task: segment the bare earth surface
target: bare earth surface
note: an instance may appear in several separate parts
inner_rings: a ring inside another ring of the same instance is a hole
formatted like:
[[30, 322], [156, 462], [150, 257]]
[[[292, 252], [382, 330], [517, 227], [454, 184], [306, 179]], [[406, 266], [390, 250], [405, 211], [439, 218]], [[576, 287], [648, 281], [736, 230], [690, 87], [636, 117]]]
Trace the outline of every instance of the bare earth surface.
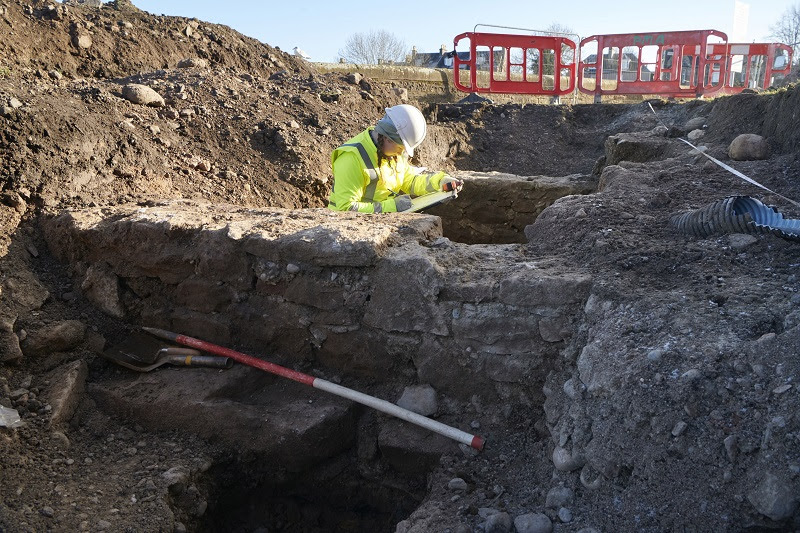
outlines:
[[[368, 531], [431, 532], [800, 531], [800, 292], [798, 242], [764, 234], [726, 233], [700, 237], [679, 233], [669, 217], [732, 195], [750, 195], [798, 219], [800, 209], [778, 196], [740, 180], [677, 140], [699, 128], [698, 146], [786, 198], [800, 200], [800, 87], [703, 101], [635, 103], [562, 106], [458, 104], [459, 94], [416, 99], [432, 125], [415, 163], [464, 177], [462, 197], [422, 215], [337, 216], [323, 209], [331, 185], [330, 150], [379, 119], [385, 107], [403, 102], [402, 85], [316, 72], [313, 65], [221, 26], [188, 19], [150, 15], [125, 2], [96, 7], [0, 0], [0, 484], [0, 531]], [[138, 375], [97, 355], [142, 325], [174, 326], [176, 303], [204, 311], [182, 317], [185, 327], [280, 363], [394, 402], [410, 387], [434, 385], [437, 420], [488, 438], [480, 453], [341, 399], [237, 365], [232, 370], [164, 368]], [[766, 158], [733, 162], [727, 147], [741, 133], [760, 134], [770, 147]], [[240, 304], [261, 301], [267, 324], [225, 338]], [[358, 315], [321, 332], [295, 318], [293, 298], [322, 316]], [[150, 107], [122, 97], [129, 84], [147, 85], [162, 98]], [[213, 280], [172, 281], [187, 264], [217, 267]], [[543, 310], [529, 306], [526, 279], [548, 279], [539, 297], [553, 304]], [[97, 297], [102, 280], [125, 279], [119, 299]], [[433, 320], [380, 329], [382, 322], [401, 321], [394, 309]], [[136, 221], [151, 221], [159, 241], [136, 240]], [[231, 272], [241, 267], [262, 277], [239, 288]], [[346, 310], [327, 304], [343, 290]], [[408, 268], [421, 274], [407, 283]]]

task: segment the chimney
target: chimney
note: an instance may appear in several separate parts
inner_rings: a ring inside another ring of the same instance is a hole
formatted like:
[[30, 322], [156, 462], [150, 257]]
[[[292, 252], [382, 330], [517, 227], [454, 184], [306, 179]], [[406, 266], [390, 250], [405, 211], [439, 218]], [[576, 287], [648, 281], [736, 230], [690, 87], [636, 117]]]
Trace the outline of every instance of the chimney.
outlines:
[[442, 44], [440, 48], [440, 54], [443, 55], [447, 52], [447, 46], [444, 44]]

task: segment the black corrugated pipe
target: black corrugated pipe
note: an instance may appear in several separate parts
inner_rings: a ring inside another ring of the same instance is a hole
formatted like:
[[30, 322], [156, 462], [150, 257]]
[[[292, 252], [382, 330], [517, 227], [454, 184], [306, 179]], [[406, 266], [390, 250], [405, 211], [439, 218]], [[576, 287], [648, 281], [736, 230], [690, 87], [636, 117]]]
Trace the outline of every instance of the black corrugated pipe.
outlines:
[[765, 205], [758, 200], [748, 196], [732, 196], [712, 203], [702, 208], [673, 215], [670, 219], [670, 223], [681, 231], [699, 237], [707, 237], [713, 235], [729, 233], [772, 234], [785, 239], [800, 241], [800, 220], [784, 218], [775, 207]]

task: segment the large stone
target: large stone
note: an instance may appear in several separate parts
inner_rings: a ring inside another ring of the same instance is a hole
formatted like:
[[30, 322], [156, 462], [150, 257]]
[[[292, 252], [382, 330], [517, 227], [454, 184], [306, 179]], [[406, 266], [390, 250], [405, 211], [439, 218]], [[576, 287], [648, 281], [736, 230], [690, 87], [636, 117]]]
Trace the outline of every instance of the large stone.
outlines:
[[571, 332], [569, 320], [563, 316], [556, 316], [552, 317], [544, 317], [539, 320], [539, 333], [544, 341], [553, 343], [563, 341], [571, 335]]
[[187, 488], [189, 480], [189, 474], [185, 468], [180, 466], [176, 466], [169, 469], [161, 474], [161, 476], [167, 484], [167, 487], [171, 494], [176, 495], [181, 494]]
[[93, 43], [92, 39], [90, 35], [86, 33], [77, 33], [72, 36], [72, 42], [73, 46], [79, 49], [90, 49]]
[[542, 513], [531, 513], [517, 516], [514, 520], [514, 524], [517, 533], [551, 533], [553, 529], [552, 522], [548, 516]]
[[621, 133], [608, 137], [605, 142], [606, 165], [616, 165], [622, 161], [641, 162], [646, 162], [661, 159], [665, 156], [671, 141], [650, 132], [637, 132], [635, 133]]
[[580, 274], [566, 274], [559, 276], [544, 275], [536, 270], [527, 270], [511, 275], [500, 283], [498, 300], [509, 305], [554, 309], [576, 304], [582, 304], [588, 296], [591, 278]]
[[154, 107], [163, 107], [165, 104], [163, 97], [150, 87], [139, 84], [129, 84], [122, 87], [122, 97], [136, 104]]
[[109, 411], [122, 415], [149, 430], [171, 431], [177, 428], [259, 459], [260, 464], [271, 465], [276, 470], [289, 473], [303, 471], [350, 448], [356, 436], [354, 403], [289, 380], [283, 379], [244, 365], [236, 365], [229, 370], [163, 367], [144, 375], [125, 370], [118, 377], [89, 385], [89, 393], [98, 405]]
[[552, 461], [556, 469], [562, 472], [570, 472], [581, 468], [586, 462], [585, 458], [579, 454], [571, 452], [565, 448], [561, 447], [555, 447], [552, 456]]
[[[427, 336], [423, 341], [419, 348], [413, 351], [413, 363], [417, 370], [417, 377], [420, 382], [430, 383], [439, 392], [467, 400], [478, 391], [489, 394], [494, 387], [494, 383], [482, 372], [470, 369], [471, 352], [450, 350], [445, 348], [445, 339]], [[456, 369], [463, 369], [458, 372], [459, 379], [454, 379]]]
[[86, 380], [88, 373], [88, 366], [84, 360], [77, 360], [62, 366], [51, 372], [49, 379], [51, 385], [45, 394], [52, 408], [50, 422], [52, 426], [59, 426], [67, 423], [71, 419], [84, 395], [86, 387]]
[[546, 499], [546, 508], [557, 509], [561, 507], [565, 507], [572, 503], [574, 496], [574, 491], [570, 488], [562, 485], [562, 486], [553, 487], [547, 494]]
[[591, 342], [584, 347], [579, 355], [577, 362], [577, 367], [581, 382], [586, 386], [589, 393], [598, 394], [602, 393], [607, 394], [617, 390], [623, 381], [623, 377], [620, 373], [619, 369], [610, 362], [607, 351], [603, 347], [600, 342]]
[[33, 356], [56, 352], [64, 352], [69, 351], [74, 348], [83, 340], [86, 330], [86, 326], [83, 322], [76, 320], [68, 320], [49, 324], [41, 329], [30, 332], [29, 336], [22, 344], [23, 353], [27, 356]]
[[513, 524], [511, 517], [507, 512], [498, 512], [487, 516], [484, 528], [485, 533], [507, 533], [512, 530]]
[[19, 338], [14, 331], [13, 327], [15, 320], [10, 317], [0, 317], [0, 362], [16, 361], [23, 357], [23, 353], [20, 347]]
[[448, 328], [436, 303], [436, 297], [442, 286], [443, 275], [436, 267], [424, 248], [414, 244], [409, 244], [399, 249], [393, 249], [379, 265], [374, 281], [374, 290], [365, 311], [364, 324], [387, 331], [431, 333], [437, 335], [448, 335]]
[[208, 64], [207, 60], [200, 58], [189, 58], [178, 61], [177, 68], [207, 68]]
[[768, 159], [770, 150], [768, 144], [762, 136], [754, 134], [741, 134], [734, 139], [729, 146], [728, 151], [729, 157], [734, 160], [759, 160]]
[[349, 83], [357, 85], [362, 81], [363, 77], [363, 75], [359, 73], [348, 73], [345, 77], [348, 83]]
[[456, 310], [452, 322], [453, 335], [462, 340], [471, 340], [482, 349], [500, 354], [509, 354], [518, 353], [520, 348], [529, 352], [533, 347], [538, 329], [539, 316], [528, 311], [523, 311], [510, 305], [506, 305], [499, 303], [487, 302], [479, 304], [466, 303]]
[[13, 301], [16, 305], [15, 309], [18, 313], [40, 309], [50, 295], [49, 292], [39, 280], [30, 270], [24, 269], [19, 269], [15, 272], [11, 272], [5, 281], [4, 285], [3, 296]]
[[696, 129], [691, 131], [690, 131], [687, 137], [690, 141], [696, 141], [700, 139], [705, 136], [705, 131], [701, 129]]
[[342, 287], [333, 282], [327, 282], [312, 278], [308, 276], [297, 276], [290, 282], [284, 295], [286, 299], [294, 303], [311, 306], [322, 310], [333, 311], [341, 308], [346, 300], [346, 294]]
[[93, 265], [88, 268], [81, 286], [83, 292], [87, 299], [105, 313], [116, 318], [121, 318], [125, 315], [125, 311], [120, 299], [119, 288], [119, 279], [110, 269], [105, 263], [101, 264]]
[[685, 130], [690, 132], [694, 130], [702, 129], [706, 122], [706, 118], [701, 116], [693, 118], [686, 122], [684, 126]]
[[435, 389], [429, 385], [419, 385], [406, 387], [397, 403], [398, 406], [424, 416], [430, 416], [435, 414], [438, 410], [438, 403]]
[[457, 451], [457, 442], [414, 424], [396, 419], [390, 419], [383, 423], [378, 436], [378, 444], [382, 458], [394, 467], [397, 471], [407, 473], [425, 473], [431, 470], [438, 463], [441, 456], [446, 453], [453, 453]]
[[758, 512], [776, 521], [783, 520], [792, 516], [797, 508], [798, 502], [797, 493], [790, 484], [771, 473], [767, 473], [756, 487], [748, 493], [748, 499]]
[[27, 202], [15, 191], [5, 191], [0, 196], [0, 200], [3, 204], [14, 208], [18, 213], [23, 214], [27, 209]]

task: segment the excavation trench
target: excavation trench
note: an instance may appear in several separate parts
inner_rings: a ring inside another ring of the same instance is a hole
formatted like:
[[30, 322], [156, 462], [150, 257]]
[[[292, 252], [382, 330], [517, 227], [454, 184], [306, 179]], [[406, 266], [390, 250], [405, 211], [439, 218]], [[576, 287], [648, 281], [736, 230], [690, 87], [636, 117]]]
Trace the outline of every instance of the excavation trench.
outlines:
[[[523, 244], [465, 244], [442, 238], [441, 218], [422, 214], [375, 219], [366, 227], [357, 215], [332, 213], [326, 210], [253, 210], [173, 200], [147, 206], [135, 205], [71, 211], [44, 222], [44, 232], [52, 252], [70, 266], [86, 298], [108, 314], [125, 317], [128, 322], [174, 331], [238, 349], [397, 402], [405, 385], [429, 384], [443, 401], [432, 415], [448, 425], [472, 431], [459, 402], [542, 406], [541, 387], [553, 360], [575, 331], [589, 288], [589, 277], [555, 260], [526, 258]], [[426, 476], [444, 454], [461, 454], [455, 442], [308, 387], [239, 365], [230, 370], [165, 368], [145, 375], [111, 374], [88, 385], [95, 402], [150, 429], [188, 431], [235, 453], [238, 458], [200, 475], [209, 494], [209, 514], [197, 519], [197, 526], [211, 531], [238, 519], [244, 529], [258, 527], [284, 531], [326, 530], [389, 531], [425, 497]], [[529, 185], [530, 205], [554, 201], [534, 179], [467, 175], [468, 184], [501, 198], [505, 180], [515, 181], [516, 190]], [[479, 241], [491, 232], [485, 219], [477, 232], [478, 222], [451, 226], [452, 238]], [[520, 240], [521, 222], [506, 225], [501, 241]], [[465, 193], [464, 204], [479, 202]], [[500, 184], [500, 192], [491, 193], [491, 183]]]
[[[543, 382], [577, 332], [592, 280], [587, 274], [557, 258], [529, 257], [524, 230], [545, 208], [563, 196], [594, 193], [598, 182], [586, 172], [553, 177], [472, 170], [454, 173], [467, 183], [457, 200], [431, 208], [430, 213], [373, 218], [367, 226], [360, 215], [324, 210], [250, 209], [177, 200], [66, 212], [42, 223], [48, 245], [58, 259], [68, 264], [85, 297], [106, 314], [139, 324], [177, 332], [236, 349], [393, 402], [419, 383], [436, 392], [431, 418], [473, 434], [485, 429], [490, 448], [501, 431], [474, 421], [516, 418], [526, 427], [536, 423], [543, 432]], [[139, 375], [100, 372], [88, 389], [96, 403], [151, 430], [180, 430], [196, 435], [229, 454], [193, 479], [207, 497], [208, 507], [200, 513], [184, 493], [173, 494], [173, 506], [196, 530], [345, 531], [390, 531], [425, 499], [428, 477], [443, 456], [464, 454], [455, 441], [317, 390], [239, 365], [230, 370], [165, 368]], [[446, 141], [431, 146], [451, 146], [445, 126], [438, 134]], [[533, 159], [522, 170], [538, 166]]]

